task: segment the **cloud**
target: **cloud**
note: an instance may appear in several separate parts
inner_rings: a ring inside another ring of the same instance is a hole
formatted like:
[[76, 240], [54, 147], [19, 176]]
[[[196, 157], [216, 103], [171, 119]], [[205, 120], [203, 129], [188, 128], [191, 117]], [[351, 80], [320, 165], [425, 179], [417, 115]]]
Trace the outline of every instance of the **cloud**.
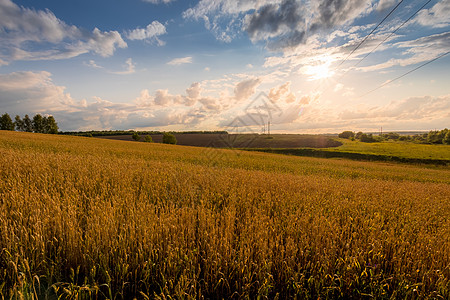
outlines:
[[214, 104], [215, 100], [206, 98], [196, 107], [185, 106], [186, 102], [192, 101], [191, 97], [200, 97], [200, 87], [194, 83], [190, 88], [190, 97], [181, 95], [172, 95], [166, 90], [157, 90], [153, 97], [148, 90], [143, 90], [134, 103], [116, 103], [94, 96], [90, 102], [84, 99], [78, 101], [65, 91], [65, 87], [55, 85], [52, 80], [50, 72], [16, 72], [8, 74], [0, 74], [0, 111], [8, 112], [12, 115], [18, 114], [22, 116], [26, 114], [32, 115], [37, 113], [54, 115], [62, 131], [63, 130], [126, 129], [183, 124], [187, 126], [191, 126], [214, 114], [203, 114], [206, 105], [210, 109], [219, 109]]
[[188, 56], [190, 57], [185, 57], [172, 59], [172, 60], [167, 63], [169, 65], [177, 65], [188, 64], [192, 63], [192, 57]]
[[194, 83], [192, 83], [190, 87], [186, 89], [186, 93], [189, 98], [194, 99], [198, 99], [200, 96], [201, 92], [201, 88], [200, 83], [196, 82]]
[[[9, 0], [2, 0], [0, 3], [0, 49], [1, 57], [4, 61], [19, 60], [35, 60], [64, 59], [74, 57], [87, 52], [92, 52], [102, 56], [111, 56], [117, 48], [124, 48], [128, 46], [117, 31], [101, 31], [96, 28], [91, 32], [77, 27], [68, 25], [56, 17], [50, 10], [36, 10], [20, 7]], [[39, 44], [43, 50], [37, 52], [31, 44]]]
[[296, 99], [295, 95], [291, 92], [290, 88], [292, 82], [288, 81], [287, 82], [277, 87], [272, 88], [269, 93], [268, 96], [272, 101], [277, 102], [281, 100], [282, 99], [287, 103], [291, 103], [297, 100]]
[[9, 112], [12, 114], [46, 113], [50, 107], [54, 112], [71, 106], [74, 102], [70, 95], [64, 92], [64, 87], [54, 85], [51, 80], [51, 74], [48, 72], [31, 72], [15, 72], [7, 74], [0, 74], [0, 111]]
[[97, 64], [94, 60], [89, 60], [88, 62], [84, 62], [84, 65], [94, 68], [99, 69], [103, 69], [103, 67], [98, 65]]
[[[62, 130], [129, 129], [148, 128], [161, 129], [167, 126], [178, 126], [182, 129], [198, 126], [199, 130], [221, 128], [228, 125], [236, 116], [242, 117], [248, 126], [261, 126], [260, 118], [267, 121], [268, 115], [260, 112], [268, 105], [257, 101], [260, 97], [249, 98], [245, 101], [228, 105], [234, 98], [225, 94], [218, 97], [208, 95], [207, 82], [193, 83], [187, 88], [185, 95], [173, 95], [166, 89], [160, 89], [153, 93], [146, 89], [142, 90], [133, 103], [116, 103], [98, 97], [76, 100], [67, 93], [65, 87], [54, 84], [49, 72], [15, 72], [7, 74], [0, 74], [0, 111], [7, 112], [11, 115], [32, 115], [37, 113], [54, 115]], [[290, 83], [286, 82], [271, 89], [269, 96], [277, 100], [262, 98], [271, 108], [271, 123], [275, 128], [294, 131], [298, 130], [338, 132], [346, 129], [367, 130], [379, 128], [380, 124], [389, 124], [389, 130], [402, 129], [427, 130], [443, 127], [450, 123], [450, 95], [413, 97], [373, 107], [362, 104], [350, 107], [318, 100], [318, 94], [301, 94], [294, 102], [283, 101], [290, 92]], [[224, 89], [254, 91], [258, 79], [253, 78], [240, 81]], [[235, 82], [236, 76], [229, 82]]]
[[154, 101], [155, 104], [161, 106], [165, 106], [167, 105], [172, 101], [173, 97], [174, 96], [170, 95], [167, 89], [163, 90], [157, 90], [155, 94]]
[[314, 2], [315, 6], [313, 10], [315, 16], [309, 30], [314, 32], [315, 30], [328, 29], [338, 25], [342, 25], [353, 22], [356, 19], [370, 12], [371, 6], [371, 0], [349, 0], [345, 1], [325, 0]]
[[259, 78], [254, 78], [250, 79], [244, 80], [238, 83], [234, 89], [235, 98], [239, 101], [248, 99], [250, 96], [254, 94], [257, 86], [261, 83], [261, 79]]
[[436, 28], [442, 28], [446, 27], [450, 25], [450, 17], [449, 19], [450, 11], [450, 0], [443, 0], [436, 3], [433, 7], [429, 9], [425, 9], [419, 12], [414, 21], [424, 26], [428, 26]]
[[183, 12], [183, 18], [187, 19], [202, 20], [204, 23], [206, 28], [211, 31], [218, 40], [229, 43], [242, 31], [242, 19], [246, 12], [258, 9], [266, 4], [279, 2], [281, 0], [237, 0], [233, 1], [223, 0], [200, 0], [194, 7], [190, 8]]
[[279, 4], [269, 4], [252, 14], [247, 15], [244, 20], [245, 28], [251, 39], [256, 40], [266, 39], [277, 36], [282, 35], [287, 31], [295, 30], [299, 27], [300, 23], [304, 23], [304, 19], [302, 15], [300, 3], [293, 0], [286, 0]]
[[159, 46], [166, 44], [157, 37], [159, 36], [167, 33], [166, 28], [164, 25], [157, 21], [153, 21], [153, 22], [149, 24], [146, 28], [137, 28], [127, 33], [127, 38], [131, 40], [143, 40], [147, 41], [151, 43], [155, 43]]
[[393, 6], [397, 3], [397, 0], [380, 0], [376, 8], [378, 12], [379, 11], [383, 11]]
[[395, 66], [406, 66], [420, 63], [431, 60], [447, 52], [450, 47], [450, 32], [444, 32], [446, 33], [436, 34], [418, 38], [418, 39], [395, 43], [392, 47], [403, 49], [405, 49], [401, 58], [394, 58], [382, 63], [364, 67], [360, 67], [359, 70], [364, 71], [372, 71], [386, 69]]
[[265, 5], [256, 10], [252, 13], [247, 14], [244, 18], [244, 29], [247, 33], [252, 41], [255, 42], [263, 40], [267, 42], [269, 49], [273, 50], [277, 50], [294, 47], [305, 42], [308, 38], [307, 29], [307, 24], [313, 16], [308, 11], [308, 6], [299, 1], [291, 0], [284, 0], [279, 3], [274, 2]]
[[115, 71], [111, 72], [112, 74], [123, 75], [127, 75], [132, 74], [136, 72], [135, 67], [135, 65], [133, 61], [132, 62], [132, 58], [128, 58], [125, 63], [126, 64], [125, 67], [126, 69], [123, 71]]
[[154, 4], [158, 4], [162, 3], [167, 4], [176, 0], [143, 0], [141, 1], [146, 2]]
[[413, 97], [397, 101], [393, 101], [387, 105], [369, 108], [364, 108], [357, 110], [345, 110], [340, 114], [340, 118], [344, 120], [367, 119], [374, 119], [385, 122], [389, 120], [393, 122], [400, 120], [414, 122], [412, 121], [428, 122], [434, 120], [446, 120], [450, 121], [450, 94], [438, 97], [429, 96], [417, 97]]
[[345, 86], [341, 83], [337, 83], [334, 89], [334, 92], [337, 92], [343, 89], [344, 87]]
[[170, 94], [167, 89], [160, 89], [156, 91], [154, 96], [151, 96], [149, 91], [146, 89], [142, 90], [140, 96], [133, 101], [139, 106], [142, 107], [166, 106], [182, 105], [187, 107], [191, 107], [200, 101], [201, 97], [202, 89], [200, 83], [196, 82], [190, 85], [186, 90], [186, 95], [176, 95]]
[[337, 26], [348, 24], [370, 12], [373, 8], [370, 0], [354, 0], [340, 1], [330, 0], [308, 1], [282, 0], [275, 1], [257, 0], [242, 0], [236, 1], [214, 0], [201, 0], [195, 7], [187, 9], [182, 16], [187, 19], [203, 20], [207, 29], [214, 33], [217, 39], [228, 42], [241, 32], [245, 31], [253, 42], [265, 41], [271, 50], [281, 50], [295, 47], [300, 44], [305, 43], [309, 37], [318, 32]]

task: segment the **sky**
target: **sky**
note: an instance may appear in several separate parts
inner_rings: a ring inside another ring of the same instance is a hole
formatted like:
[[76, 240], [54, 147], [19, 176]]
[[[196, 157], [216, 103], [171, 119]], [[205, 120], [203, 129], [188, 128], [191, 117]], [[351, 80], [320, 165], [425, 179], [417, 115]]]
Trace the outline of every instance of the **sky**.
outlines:
[[53, 115], [62, 131], [109, 130], [155, 130], [172, 131], [213, 130], [264, 133], [269, 127], [273, 133], [336, 133], [344, 130], [365, 131], [398, 131], [443, 129], [450, 126], [450, 48], [450, 0], [236, 0], [232, 1], [220, 0], [94, 0], [0, 0], [0, 113], [9, 113], [12, 117], [37, 114]]

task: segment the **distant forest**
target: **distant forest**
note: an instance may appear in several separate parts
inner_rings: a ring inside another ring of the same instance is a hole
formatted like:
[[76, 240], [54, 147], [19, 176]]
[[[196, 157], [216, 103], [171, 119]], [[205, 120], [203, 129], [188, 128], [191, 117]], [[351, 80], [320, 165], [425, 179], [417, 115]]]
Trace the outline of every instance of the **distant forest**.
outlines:
[[[58, 133], [64, 135], [87, 136], [109, 136], [128, 135], [132, 135], [136, 133], [140, 135], [151, 135], [164, 134], [164, 131], [145, 131], [123, 130], [106, 130], [102, 131], [74, 131], [60, 132]], [[171, 133], [176, 134], [227, 134], [227, 131], [183, 131], [177, 132], [171, 131]]]
[[450, 145], [450, 131], [446, 128], [442, 130], [438, 130], [430, 131], [427, 133], [411, 135], [401, 135], [397, 133], [391, 132], [375, 136], [372, 134], [366, 134], [362, 132], [356, 133], [352, 131], [344, 131], [337, 136], [340, 138], [344, 138], [354, 140], [358, 140], [369, 143], [374, 142], [379, 142], [387, 140], [409, 141], [418, 143], [431, 144], [445, 144]]

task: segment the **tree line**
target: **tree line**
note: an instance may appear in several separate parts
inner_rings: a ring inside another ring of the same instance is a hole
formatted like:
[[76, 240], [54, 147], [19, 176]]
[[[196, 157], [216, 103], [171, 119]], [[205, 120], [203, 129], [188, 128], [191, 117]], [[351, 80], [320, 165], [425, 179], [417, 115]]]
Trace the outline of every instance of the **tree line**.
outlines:
[[8, 113], [4, 113], [0, 118], [0, 130], [4, 130], [29, 132], [42, 133], [53, 134], [57, 134], [59, 129], [56, 121], [53, 116], [44, 116], [37, 114], [31, 119], [27, 114], [22, 118], [18, 115], [16, 115], [14, 121], [11, 118]]
[[436, 130], [421, 134], [409, 135], [401, 135], [397, 133], [391, 132], [375, 136], [372, 134], [366, 134], [362, 132], [344, 131], [337, 136], [340, 138], [344, 138], [354, 140], [359, 140], [362, 142], [380, 142], [386, 140], [390, 140], [409, 141], [418, 143], [429, 144], [445, 144], [450, 145], [450, 130], [446, 128], [442, 130]]
[[[90, 131], [75, 131], [59, 132], [59, 134], [67, 135], [84, 136], [88, 137], [93, 136], [93, 137], [100, 136], [110, 136], [129, 135], [133, 135], [135, 132], [139, 135], [163, 135], [165, 131], [146, 131], [124, 130], [92, 130]], [[175, 131], [171, 133], [178, 134], [228, 134], [228, 132], [226, 131]]]
[[[177, 140], [175, 136], [172, 133], [168, 132], [163, 132], [163, 137], [162, 142], [165, 144], [177, 144]], [[142, 137], [137, 133], [139, 132], [135, 132], [132, 134], [132, 138], [136, 141], [141, 141]], [[146, 142], [153, 142], [153, 140], [151, 136], [150, 135], [146, 135], [143, 141]]]

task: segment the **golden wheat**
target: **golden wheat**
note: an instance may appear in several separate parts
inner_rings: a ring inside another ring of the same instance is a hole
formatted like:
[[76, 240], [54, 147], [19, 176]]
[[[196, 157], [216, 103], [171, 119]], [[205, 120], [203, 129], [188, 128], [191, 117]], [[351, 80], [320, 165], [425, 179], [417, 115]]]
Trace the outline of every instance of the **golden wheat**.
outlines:
[[0, 132], [0, 294], [2, 298], [21, 297], [37, 298], [54, 295], [75, 299], [108, 298], [113, 299], [143, 298], [277, 298], [322, 299], [375, 297], [380, 298], [450, 298], [450, 169], [443, 167], [430, 167], [281, 156], [214, 149], [214, 155], [201, 148], [113, 141], [85, 138], [20, 133]]

